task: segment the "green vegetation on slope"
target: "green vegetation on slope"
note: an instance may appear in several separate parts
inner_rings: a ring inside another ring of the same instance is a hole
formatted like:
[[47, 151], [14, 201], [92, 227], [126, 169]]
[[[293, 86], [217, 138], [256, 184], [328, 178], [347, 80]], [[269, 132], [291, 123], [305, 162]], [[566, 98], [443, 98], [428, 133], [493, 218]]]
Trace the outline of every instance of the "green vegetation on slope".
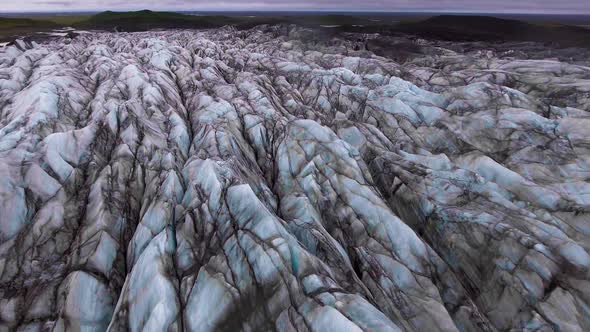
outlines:
[[37, 20], [26, 18], [10, 18], [0, 17], [0, 41], [5, 41], [9, 40], [14, 36], [24, 35], [40, 31], [50, 30], [59, 27], [60, 25], [50, 21], [42, 20]]
[[72, 26], [83, 21], [87, 20], [93, 16], [91, 15], [74, 15], [62, 14], [58, 15], [52, 14], [41, 14], [43, 15], [38, 15], [33, 18], [35, 19], [39, 19], [52, 22], [57, 24], [61, 26]]
[[49, 28], [56, 27], [59, 25], [50, 21], [29, 19], [27, 18], [8, 18], [0, 17], [0, 29], [4, 30], [5, 29], [11, 29], [34, 28]]

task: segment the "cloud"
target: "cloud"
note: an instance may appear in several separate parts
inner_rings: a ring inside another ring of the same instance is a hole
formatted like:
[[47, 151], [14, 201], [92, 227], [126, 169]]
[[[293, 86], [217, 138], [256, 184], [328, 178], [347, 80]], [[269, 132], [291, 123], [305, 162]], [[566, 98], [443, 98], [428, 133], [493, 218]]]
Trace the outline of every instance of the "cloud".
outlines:
[[73, 5], [74, 5], [72, 1], [56, 1], [46, 0], [44, 1], [33, 1], [33, 4], [40, 5], [47, 5], [59, 7], [69, 7]]
[[490, 12], [533, 13], [563, 13], [590, 14], [590, 7], [586, 0], [569, 0], [565, 1], [545, 0], [432, 0], [319, 0], [224, 0], [220, 1], [202, 0], [126, 0], [23, 0], [18, 1], [8, 0], [0, 0], [0, 11], [57, 11], [80, 10], [131, 10], [135, 9], [174, 10], [372, 10], [395, 11], [433, 11]]

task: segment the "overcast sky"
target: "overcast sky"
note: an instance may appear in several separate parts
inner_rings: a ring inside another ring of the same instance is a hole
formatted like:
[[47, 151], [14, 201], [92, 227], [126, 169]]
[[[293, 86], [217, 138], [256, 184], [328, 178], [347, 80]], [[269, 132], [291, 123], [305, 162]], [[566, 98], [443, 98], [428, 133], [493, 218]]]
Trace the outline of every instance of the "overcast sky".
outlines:
[[590, 14], [590, 0], [223, 0], [219, 1], [211, 0], [0, 0], [0, 12], [29, 11], [69, 11], [90, 10], [94, 11], [111, 10], [132, 10], [141, 9], [164, 10], [366, 10], [409, 11], [489, 12], [498, 13], [551, 13], [558, 14], [563, 13]]

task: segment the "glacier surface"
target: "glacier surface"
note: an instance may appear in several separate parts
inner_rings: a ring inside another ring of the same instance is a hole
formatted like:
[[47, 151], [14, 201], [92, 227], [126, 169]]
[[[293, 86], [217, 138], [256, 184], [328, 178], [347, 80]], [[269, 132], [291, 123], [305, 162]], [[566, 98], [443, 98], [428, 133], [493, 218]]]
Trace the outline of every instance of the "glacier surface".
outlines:
[[590, 68], [583, 63], [495, 54], [490, 50], [459, 51], [431, 45], [429, 53], [401, 62], [375, 54], [358, 44], [377, 35], [348, 34], [321, 41], [310, 37], [313, 31], [295, 26], [265, 26], [243, 31], [227, 28], [198, 31], [159, 31], [132, 33], [88, 33], [66, 42], [63, 38], [39, 44], [21, 41], [0, 50], [0, 330], [37, 331], [265, 331], [590, 331]]

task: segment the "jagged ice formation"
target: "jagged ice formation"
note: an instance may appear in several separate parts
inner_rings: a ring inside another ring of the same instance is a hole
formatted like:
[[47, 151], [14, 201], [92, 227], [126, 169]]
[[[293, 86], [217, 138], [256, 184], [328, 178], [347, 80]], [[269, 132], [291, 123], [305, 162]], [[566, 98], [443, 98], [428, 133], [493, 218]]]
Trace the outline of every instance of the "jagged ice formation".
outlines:
[[324, 42], [310, 41], [314, 31], [290, 26], [271, 26], [242, 31], [227, 28], [202, 31], [171, 31], [83, 35], [67, 43], [62, 39], [38, 45], [24, 42], [0, 50], [0, 330], [39, 331], [81, 330], [86, 331], [265, 331], [590, 331], [590, 67], [554, 60], [532, 60], [481, 52], [458, 52], [432, 46], [430, 54], [399, 63], [358, 46], [360, 39], [380, 38], [374, 35], [343, 35]]

